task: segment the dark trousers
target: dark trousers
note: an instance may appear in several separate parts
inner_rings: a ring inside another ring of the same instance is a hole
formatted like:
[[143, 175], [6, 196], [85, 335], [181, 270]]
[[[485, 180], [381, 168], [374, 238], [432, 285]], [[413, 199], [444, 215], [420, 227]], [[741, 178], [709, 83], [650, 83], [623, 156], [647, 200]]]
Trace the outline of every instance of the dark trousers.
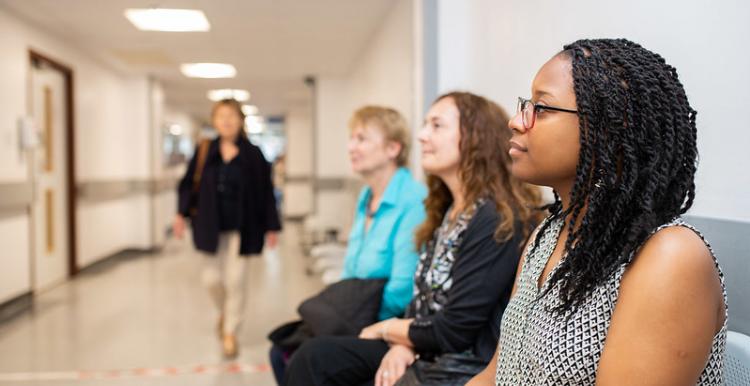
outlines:
[[288, 353], [286, 352], [280, 347], [274, 344], [269, 352], [270, 360], [276, 382], [278, 385], [282, 384], [286, 370], [287, 364], [287, 357]]
[[307, 342], [296, 351], [287, 366], [283, 386], [358, 386], [373, 385], [375, 375], [383, 358], [390, 348], [385, 342], [378, 340], [366, 340], [353, 337], [318, 337]]

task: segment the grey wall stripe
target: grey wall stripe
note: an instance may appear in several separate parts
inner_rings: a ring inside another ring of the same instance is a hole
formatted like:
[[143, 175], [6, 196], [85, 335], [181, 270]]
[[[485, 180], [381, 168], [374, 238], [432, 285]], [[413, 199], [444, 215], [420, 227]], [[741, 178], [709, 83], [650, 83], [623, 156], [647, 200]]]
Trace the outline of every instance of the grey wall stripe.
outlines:
[[[80, 203], [100, 202], [142, 194], [152, 195], [175, 190], [178, 182], [177, 178], [165, 178], [156, 180], [123, 180], [101, 181], [90, 181], [82, 182], [77, 185], [77, 198]], [[29, 206], [33, 204], [33, 188], [31, 182], [22, 182], [20, 183], [0, 183], [0, 218], [15, 216], [26, 212]]]
[[311, 183], [313, 177], [309, 175], [286, 175], [284, 178], [284, 182], [287, 183]]
[[19, 183], [10, 183], [0, 184], [0, 218], [14, 217], [26, 213], [28, 208], [33, 201], [33, 189], [31, 183], [25, 182], [21, 182]]
[[326, 191], [337, 190], [342, 190], [345, 185], [345, 178], [320, 178], [315, 181], [314, 186], [315, 190], [321, 191], [328, 190]]
[[156, 181], [152, 181], [151, 192], [154, 193], [162, 193], [166, 191], [175, 191], [180, 178], [164, 178]]
[[124, 181], [100, 181], [82, 182], [77, 184], [77, 195], [80, 202], [90, 203], [93, 202], [99, 202], [117, 199], [127, 197], [131, 195], [146, 194], [149, 190], [147, 181], [140, 181], [134, 180], [130, 181], [126, 180]]
[[742, 222], [694, 216], [685, 216], [686, 221], [693, 225], [701, 231], [712, 246], [716, 254], [725, 276], [728, 295], [729, 309], [729, 329], [750, 335], [750, 280], [747, 280], [750, 276], [750, 222]]
[[363, 182], [359, 179], [355, 178], [341, 177], [342, 178], [334, 177], [327, 177], [323, 178], [319, 178], [315, 181], [314, 186], [315, 190], [320, 191], [337, 191], [346, 190], [350, 191], [353, 190], [357, 191], [363, 186]]
[[4, 208], [0, 209], [0, 220], [15, 217], [24, 216], [29, 213], [28, 209], [28, 205], [23, 207]]
[[158, 194], [167, 191], [176, 189], [178, 179], [174, 178], [166, 178], [157, 180], [123, 180], [101, 181], [92, 181], [82, 182], [77, 185], [77, 194], [79, 202], [86, 203], [100, 202], [132, 196], [145, 194], [148, 195]]

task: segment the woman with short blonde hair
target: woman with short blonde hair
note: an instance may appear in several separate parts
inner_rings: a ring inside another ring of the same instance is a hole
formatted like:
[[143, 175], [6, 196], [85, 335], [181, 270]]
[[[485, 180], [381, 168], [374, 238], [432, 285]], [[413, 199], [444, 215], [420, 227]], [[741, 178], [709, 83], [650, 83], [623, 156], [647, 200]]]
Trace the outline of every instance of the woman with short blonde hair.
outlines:
[[[418, 256], [414, 241], [415, 228], [426, 219], [423, 202], [427, 194], [426, 188], [414, 178], [406, 167], [409, 155], [410, 130], [403, 116], [393, 108], [369, 105], [354, 111], [349, 123], [350, 136], [348, 150], [352, 169], [364, 179], [365, 186], [359, 196], [354, 219], [348, 241], [342, 279], [386, 279], [377, 318], [373, 318], [372, 323], [403, 315], [406, 307], [413, 297], [414, 275], [417, 266]], [[273, 346], [271, 353], [271, 360], [277, 380], [280, 384], [283, 380], [287, 360], [296, 347]]]

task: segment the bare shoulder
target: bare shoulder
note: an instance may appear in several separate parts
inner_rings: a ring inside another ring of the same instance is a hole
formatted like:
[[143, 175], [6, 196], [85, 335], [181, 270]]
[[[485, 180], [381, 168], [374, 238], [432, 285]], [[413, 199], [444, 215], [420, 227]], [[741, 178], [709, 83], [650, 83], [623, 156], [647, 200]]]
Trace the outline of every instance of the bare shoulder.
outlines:
[[710, 251], [701, 238], [691, 229], [679, 225], [662, 229], [652, 236], [637, 253], [622, 279], [619, 296], [615, 307], [597, 375], [597, 385], [637, 384], [650, 385], [671, 385], [694, 384], [705, 366], [711, 350], [713, 339], [724, 323], [724, 305], [719, 274]]
[[698, 318], [709, 324], [720, 326], [723, 321], [721, 317], [724, 305], [720, 278], [713, 256], [705, 243], [695, 231], [683, 226], [671, 226], [656, 232], [640, 249], [625, 274], [621, 283], [619, 302], [642, 305], [638, 307], [622, 307], [631, 310], [650, 310], [653, 316], [664, 321], [668, 320], [677, 321], [687, 318]]
[[623, 290], [632, 282], [642, 289], [644, 285], [651, 286], [665, 286], [664, 290], [671, 291], [678, 291], [680, 287], [688, 286], [692, 287], [702, 284], [708, 285], [713, 284], [719, 285], [718, 273], [714, 260], [708, 247], [696, 232], [684, 226], [670, 226], [659, 231], [649, 238], [643, 246], [637, 253], [623, 280]]

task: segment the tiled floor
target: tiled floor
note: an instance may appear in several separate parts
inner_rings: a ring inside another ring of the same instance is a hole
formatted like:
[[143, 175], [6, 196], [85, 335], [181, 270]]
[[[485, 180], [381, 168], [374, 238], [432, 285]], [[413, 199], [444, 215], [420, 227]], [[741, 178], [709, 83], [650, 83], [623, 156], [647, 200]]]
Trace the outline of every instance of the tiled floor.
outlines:
[[[201, 256], [194, 252], [188, 242], [170, 241], [161, 253], [126, 260], [105, 268], [92, 270], [35, 298], [34, 310], [0, 325], [0, 385], [237, 385], [270, 386], [275, 384], [271, 372], [187, 375], [116, 377], [104, 380], [60, 380], [70, 371], [104, 371], [109, 370], [221, 364], [220, 347], [215, 333], [216, 313], [199, 281]], [[269, 346], [266, 335], [273, 327], [295, 317], [298, 302], [323, 287], [319, 280], [304, 274], [305, 261], [298, 247], [295, 227], [291, 225], [285, 230], [278, 254], [252, 260], [248, 277], [245, 320], [239, 337], [241, 348], [237, 364], [260, 365], [268, 363], [267, 354]], [[8, 374], [21, 372], [49, 376], [49, 380], [9, 381]]]

